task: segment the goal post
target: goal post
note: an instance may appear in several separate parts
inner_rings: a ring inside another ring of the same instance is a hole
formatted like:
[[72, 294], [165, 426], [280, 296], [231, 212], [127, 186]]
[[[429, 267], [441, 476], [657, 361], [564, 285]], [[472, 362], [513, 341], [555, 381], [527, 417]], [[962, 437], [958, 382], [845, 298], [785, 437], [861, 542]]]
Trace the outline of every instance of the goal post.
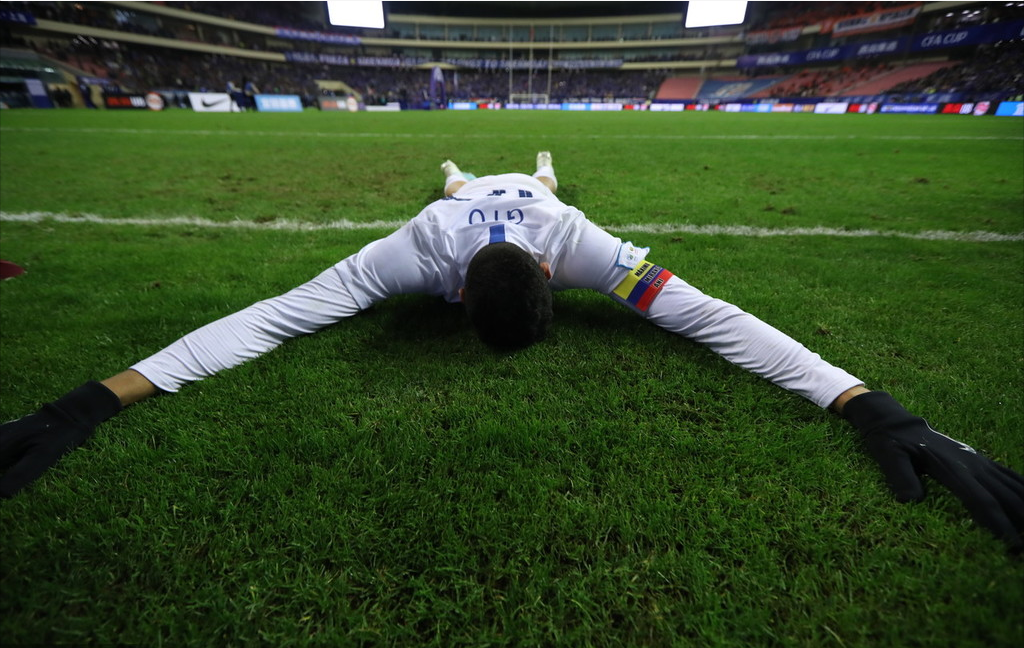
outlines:
[[550, 104], [550, 96], [546, 93], [510, 93], [508, 103], [517, 104]]

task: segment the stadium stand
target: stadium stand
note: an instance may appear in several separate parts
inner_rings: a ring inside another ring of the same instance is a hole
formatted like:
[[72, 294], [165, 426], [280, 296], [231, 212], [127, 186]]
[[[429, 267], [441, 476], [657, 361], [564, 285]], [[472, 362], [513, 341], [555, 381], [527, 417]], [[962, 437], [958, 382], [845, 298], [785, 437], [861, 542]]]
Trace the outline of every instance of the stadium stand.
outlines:
[[[86, 105], [77, 90], [85, 84], [109, 93], [158, 91], [179, 97], [187, 91], [221, 91], [229, 84], [253, 79], [265, 92], [300, 95], [306, 105], [315, 105], [318, 96], [350, 91], [366, 105], [398, 103], [407, 108], [445, 107], [445, 100], [507, 102], [511, 96], [538, 96], [552, 102], [614, 102], [627, 103], [810, 100], [856, 96], [933, 95], [956, 93], [962, 100], [1006, 98], [1024, 93], [1020, 37], [1007, 39], [998, 28], [1024, 22], [1024, 3], [792, 2], [752, 2], [744, 26], [686, 30], [677, 3], [636, 3], [642, 7], [664, 6], [664, 13], [553, 18], [472, 16], [442, 13], [458, 3], [389, 2], [385, 29], [353, 29], [328, 26], [321, 2], [161, 2], [5, 2], [0, 13], [0, 39], [5, 97], [26, 92], [16, 78], [39, 78], [39, 73], [14, 63], [21, 54], [32, 53], [59, 71], [60, 78], [43, 81], [48, 91], [71, 91], [73, 105]], [[968, 43], [915, 48], [923, 34], [941, 36], [951, 29], [967, 30]], [[839, 23], [873, 25], [840, 31]], [[432, 82], [434, 68], [442, 69], [441, 85]], [[746, 60], [765, 53], [765, 64]]]
[[852, 15], [876, 11], [886, 4], [905, 4], [899, 3], [864, 2], [786, 2], [784, 3], [772, 3], [762, 20], [750, 25], [751, 31], [787, 28], [796, 26], [807, 27], [838, 16]]
[[661, 84], [656, 95], [655, 99], [668, 101], [685, 100], [691, 100], [696, 98], [704, 79], [698, 76], [686, 76], [684, 77], [669, 77]]
[[943, 66], [925, 76], [905, 81], [889, 89], [887, 92], [909, 94], [922, 94], [926, 95], [964, 91], [975, 93], [996, 93], [1007, 92], [1011, 100], [1019, 100], [1024, 94], [1024, 42], [1018, 41], [997, 46], [979, 48], [969, 60], [955, 65]]
[[880, 74], [863, 82], [850, 85], [842, 88], [844, 94], [868, 95], [887, 93], [893, 88], [905, 82], [924, 78], [939, 70], [955, 65], [955, 62], [945, 61], [938, 62], [927, 62], [904, 66]]
[[[797, 97], [835, 97], [851, 94], [871, 94], [871, 92], [857, 90], [876, 82], [880, 83], [879, 94], [893, 83], [885, 84], [884, 79], [894, 72], [893, 66], [885, 63], [815, 69], [805, 68], [791, 75], [781, 78], [771, 86], [749, 95], [750, 99]], [[923, 69], [909, 71], [907, 78], [916, 78], [931, 71], [934, 64], [925, 64]]]

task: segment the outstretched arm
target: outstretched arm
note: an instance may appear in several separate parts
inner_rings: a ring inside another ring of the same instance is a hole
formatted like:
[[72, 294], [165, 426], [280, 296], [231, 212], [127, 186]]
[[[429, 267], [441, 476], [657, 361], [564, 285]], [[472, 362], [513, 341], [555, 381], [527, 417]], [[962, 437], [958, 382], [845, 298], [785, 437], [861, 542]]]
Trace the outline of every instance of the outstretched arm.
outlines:
[[[417, 263], [413, 251], [414, 228], [405, 227], [385, 238], [373, 243], [308, 282], [280, 296], [260, 302], [189, 333], [171, 345], [126, 370], [100, 382], [90, 381], [39, 409], [36, 413], [0, 425], [0, 497], [10, 497], [35, 480], [67, 453], [85, 442], [97, 426], [118, 413], [122, 408], [162, 392], [173, 392], [186, 383], [202, 379], [268, 352], [291, 337], [311, 333], [362, 310], [394, 293], [423, 291], [429, 287], [429, 264]], [[405, 261], [396, 265], [395, 258]]]
[[922, 501], [925, 493], [920, 476], [928, 474], [958, 497], [976, 521], [1006, 543], [1011, 552], [1020, 552], [1024, 547], [1024, 477], [976, 452], [973, 448], [937, 432], [923, 419], [910, 413], [886, 392], [871, 391], [841, 371], [780, 332], [735, 307], [709, 298], [674, 277], [665, 289], [668, 294], [651, 305], [649, 317], [660, 325], [702, 342], [730, 360], [845, 417], [860, 431], [866, 452], [876, 461], [896, 499], [902, 502]]
[[706, 346], [729, 361], [786, 389], [801, 395], [821, 407], [840, 407], [863, 387], [863, 381], [830, 364], [795, 340], [738, 307], [705, 294], [674, 275], [669, 271], [642, 259], [647, 250], [636, 248], [583, 219], [576, 219], [572, 235], [573, 245], [554, 265], [553, 285], [562, 288], [588, 288], [602, 293], [625, 305], [660, 327]]
[[32, 414], [0, 425], [0, 497], [10, 497], [39, 477], [64, 455], [84, 443], [99, 425], [127, 406], [165, 391], [176, 391], [182, 384], [203, 378], [267, 352], [291, 337], [314, 331], [359, 311], [360, 307], [342, 282], [336, 265], [314, 279], [283, 295], [260, 302], [189, 333], [171, 345], [129, 369], [99, 382], [87, 382]]
[[976, 521], [1004, 541], [1013, 553], [1024, 550], [1024, 476], [981, 455], [971, 447], [937, 432], [922, 418], [912, 415], [887, 393], [868, 390], [858, 379], [835, 367], [784, 334], [731, 304], [709, 297], [661, 268], [639, 261], [634, 277], [610, 264], [624, 257], [621, 241], [595, 228], [587, 228], [578, 239], [576, 258], [560, 268], [562, 286], [594, 288], [617, 299], [661, 327], [704, 344], [727, 359], [846, 418], [860, 432], [866, 452], [877, 462], [891, 491], [900, 502], [920, 501], [925, 496], [921, 476], [927, 474], [956, 494]]
[[99, 382], [89, 381], [28, 416], [0, 425], [0, 497], [10, 497], [39, 477], [64, 455], [84, 443], [98, 425], [115, 415], [123, 408], [164, 391], [176, 391], [182, 384], [203, 378], [269, 351], [290, 337], [312, 332], [360, 310], [354, 300], [338, 279], [338, 273], [332, 268], [315, 279], [281, 296], [261, 302], [200, 328], [131, 368]]
[[650, 318], [661, 325], [703, 342], [729, 359], [842, 415], [860, 431], [866, 452], [876, 461], [896, 499], [902, 502], [922, 501], [925, 493], [920, 476], [928, 474], [958, 497], [975, 520], [1005, 542], [1011, 552], [1017, 553], [1024, 549], [1024, 477], [978, 453], [971, 447], [937, 432], [923, 419], [910, 413], [887, 393], [869, 390], [860, 384], [850, 385], [844, 373], [786, 336], [736, 308], [705, 296], [674, 278], [677, 288], [665, 287], [671, 297], [652, 305]]

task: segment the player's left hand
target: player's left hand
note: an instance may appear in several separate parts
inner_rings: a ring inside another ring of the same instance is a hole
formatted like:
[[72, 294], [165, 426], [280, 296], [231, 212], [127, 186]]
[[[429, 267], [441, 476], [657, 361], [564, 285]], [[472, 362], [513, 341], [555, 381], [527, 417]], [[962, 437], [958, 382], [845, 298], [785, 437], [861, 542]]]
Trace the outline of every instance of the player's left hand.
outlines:
[[899, 502], [922, 501], [925, 493], [919, 476], [926, 473], [945, 486], [962, 501], [976, 522], [985, 527], [1006, 543], [1011, 553], [1021, 553], [1024, 548], [1024, 476], [978, 453], [969, 446], [933, 430], [924, 419], [913, 415], [885, 392], [869, 392], [856, 396], [845, 404], [842, 414], [863, 433], [866, 450], [878, 463], [892, 492]]

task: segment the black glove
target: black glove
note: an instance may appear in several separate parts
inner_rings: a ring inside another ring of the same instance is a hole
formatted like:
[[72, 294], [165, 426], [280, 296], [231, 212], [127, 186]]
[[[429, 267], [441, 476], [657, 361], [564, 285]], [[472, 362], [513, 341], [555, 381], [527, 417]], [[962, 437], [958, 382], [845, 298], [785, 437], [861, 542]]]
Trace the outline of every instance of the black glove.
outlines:
[[122, 408], [119, 398], [101, 383], [89, 381], [54, 402], [43, 405], [36, 413], [0, 425], [0, 471], [4, 472], [0, 480], [0, 497], [10, 497], [40, 476], [63, 456], [83, 443], [92, 433], [96, 426], [119, 412]]
[[847, 402], [841, 413], [862, 432], [867, 452], [877, 461], [896, 500], [903, 502], [923, 500], [924, 490], [918, 474], [929, 475], [948, 488], [962, 501], [976, 522], [987, 528], [1007, 544], [1011, 552], [1020, 553], [1024, 546], [1024, 477], [980, 454], [969, 446], [933, 430], [924, 419], [911, 414], [886, 392], [869, 392], [856, 396]]

